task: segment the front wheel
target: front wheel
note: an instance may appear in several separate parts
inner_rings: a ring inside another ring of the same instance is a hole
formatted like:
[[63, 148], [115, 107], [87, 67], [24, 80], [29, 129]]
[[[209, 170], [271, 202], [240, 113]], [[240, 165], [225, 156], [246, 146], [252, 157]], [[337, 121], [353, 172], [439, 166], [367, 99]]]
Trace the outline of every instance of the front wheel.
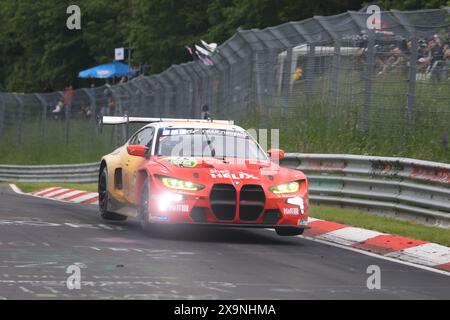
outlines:
[[302, 235], [305, 229], [293, 227], [278, 227], [274, 229], [279, 236], [293, 236]]
[[149, 209], [148, 211], [149, 203], [149, 190], [148, 179], [145, 179], [141, 191], [140, 199], [139, 212], [138, 211], [140, 224], [142, 228], [146, 232], [150, 230], [151, 224], [149, 221]]
[[127, 219], [127, 217], [113, 212], [108, 211], [109, 193], [109, 187], [108, 172], [106, 167], [104, 167], [101, 172], [99, 179], [98, 185], [99, 201], [99, 209], [101, 217], [106, 220], [115, 221], [123, 221]]

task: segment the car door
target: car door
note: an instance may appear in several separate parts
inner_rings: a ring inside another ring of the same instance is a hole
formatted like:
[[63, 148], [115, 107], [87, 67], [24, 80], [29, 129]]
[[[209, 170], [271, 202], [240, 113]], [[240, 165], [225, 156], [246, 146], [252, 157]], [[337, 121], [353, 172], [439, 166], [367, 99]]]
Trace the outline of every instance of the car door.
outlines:
[[[145, 158], [129, 155], [128, 154], [122, 167], [123, 171], [124, 196], [128, 202], [132, 202], [134, 198], [135, 187], [136, 177], [136, 172], [138, 168], [142, 165], [144, 161], [148, 161]], [[128, 145], [141, 145], [149, 147], [149, 155], [151, 152], [155, 130], [154, 127], [147, 127], [136, 133], [130, 141]]]

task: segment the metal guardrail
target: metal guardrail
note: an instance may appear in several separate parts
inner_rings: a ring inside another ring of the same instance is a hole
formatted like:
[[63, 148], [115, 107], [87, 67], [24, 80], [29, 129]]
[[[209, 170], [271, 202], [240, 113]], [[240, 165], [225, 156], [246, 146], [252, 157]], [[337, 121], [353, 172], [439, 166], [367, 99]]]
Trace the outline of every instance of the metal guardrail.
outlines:
[[[414, 219], [424, 223], [446, 227], [450, 227], [450, 165], [441, 163], [402, 158], [362, 156], [356, 155], [289, 153], [281, 163], [284, 166], [301, 170], [307, 174], [309, 181], [310, 200], [314, 203], [355, 207], [369, 211], [387, 213], [401, 218]], [[0, 165], [0, 181], [93, 183], [97, 181], [99, 163], [88, 163], [90, 164], [30, 166]]]
[[99, 163], [90, 163], [86, 164], [58, 165], [38, 165], [34, 166], [14, 165], [0, 165], [0, 181], [36, 182], [50, 182], [89, 183], [97, 182], [98, 178], [98, 173]]
[[362, 156], [356, 155], [322, 154], [307, 154], [295, 153], [287, 155], [281, 164], [305, 172], [309, 180], [309, 186], [310, 200], [315, 203], [355, 207], [375, 212], [389, 213], [400, 218], [413, 219], [423, 223], [450, 228], [450, 165], [441, 163], [402, 158]]

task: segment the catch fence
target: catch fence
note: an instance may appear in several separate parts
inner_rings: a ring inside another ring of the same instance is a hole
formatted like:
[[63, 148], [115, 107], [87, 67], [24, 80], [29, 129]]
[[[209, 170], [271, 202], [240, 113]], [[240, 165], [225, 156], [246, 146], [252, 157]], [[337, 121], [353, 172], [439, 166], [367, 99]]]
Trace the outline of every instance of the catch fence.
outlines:
[[[400, 154], [407, 154], [411, 149], [423, 148], [425, 153], [429, 150], [437, 160], [447, 159], [449, 154], [450, 108], [450, 13], [448, 8], [402, 12], [393, 10], [380, 12], [379, 29], [368, 29], [366, 22], [373, 18], [366, 12], [350, 12], [328, 17], [316, 17], [264, 29], [241, 30], [220, 46], [211, 56], [213, 65], [206, 65], [199, 60], [172, 66], [160, 74], [135, 78], [127, 82], [114, 85], [49, 93], [20, 94], [16, 93], [0, 93], [0, 147], [66, 145], [72, 148], [92, 148], [93, 143], [102, 143], [110, 147], [125, 141], [127, 133], [123, 126], [100, 134], [95, 119], [100, 115], [122, 115], [127, 113], [134, 116], [196, 118], [200, 117], [201, 107], [206, 104], [214, 117], [234, 120], [262, 128], [280, 128], [286, 137], [293, 137], [299, 141], [293, 150], [328, 152], [336, 140], [350, 148], [344, 152], [355, 152], [364, 144], [369, 151], [379, 145], [386, 145]], [[313, 147], [310, 141], [319, 141]], [[56, 107], [60, 100], [62, 109]]]

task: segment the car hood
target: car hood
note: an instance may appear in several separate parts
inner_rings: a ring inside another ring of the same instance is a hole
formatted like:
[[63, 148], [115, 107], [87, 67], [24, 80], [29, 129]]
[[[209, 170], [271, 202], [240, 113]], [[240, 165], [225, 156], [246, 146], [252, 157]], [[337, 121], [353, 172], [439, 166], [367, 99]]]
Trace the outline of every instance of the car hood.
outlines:
[[219, 158], [171, 157], [157, 157], [153, 159], [163, 167], [161, 173], [169, 176], [192, 181], [204, 183], [208, 182], [215, 183], [230, 183], [235, 185], [246, 184], [264, 184], [273, 185], [284, 182], [305, 179], [304, 174], [299, 171], [283, 167], [271, 161], [251, 160], [228, 158], [223, 159]]

